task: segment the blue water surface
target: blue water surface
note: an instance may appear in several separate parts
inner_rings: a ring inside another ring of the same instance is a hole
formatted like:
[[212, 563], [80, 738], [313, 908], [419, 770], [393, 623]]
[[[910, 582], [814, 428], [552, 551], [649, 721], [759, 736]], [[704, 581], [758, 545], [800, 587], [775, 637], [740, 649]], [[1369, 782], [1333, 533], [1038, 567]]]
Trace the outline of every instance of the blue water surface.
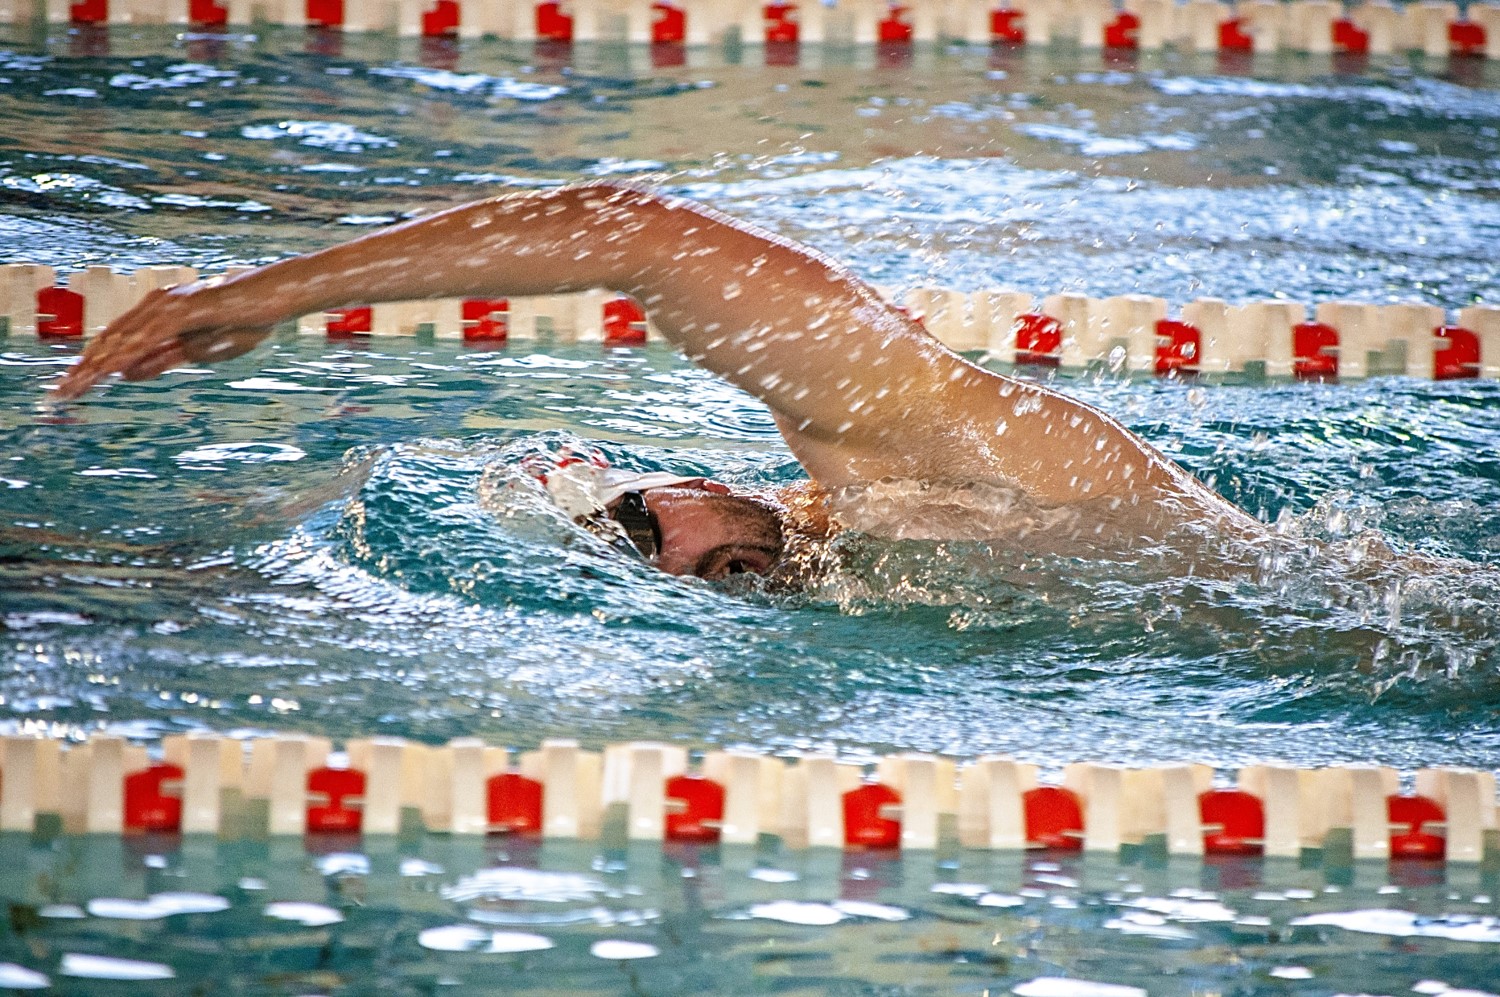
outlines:
[[[888, 750], [1015, 754], [1051, 767], [1075, 760], [1162, 761], [1499, 765], [1500, 391], [1493, 382], [1426, 383], [1392, 377], [1345, 384], [1133, 380], [1105, 371], [1060, 377], [1056, 386], [1103, 408], [1297, 543], [1283, 560], [1225, 578], [1180, 568], [1042, 561], [999, 573], [1004, 550], [844, 537], [822, 583], [800, 592], [670, 578], [606, 550], [528, 493], [503, 488], [514, 458], [534, 448], [589, 441], [624, 465], [702, 473], [745, 486], [776, 487], [802, 478], [762, 407], [657, 346], [627, 351], [541, 340], [490, 352], [416, 339], [339, 345], [286, 334], [245, 359], [109, 391], [59, 413], [38, 402], [78, 349], [12, 334], [0, 351], [0, 712], [12, 728], [55, 733], [296, 730], [533, 745], [546, 736], [831, 749], [857, 759]], [[211, 38], [146, 27], [87, 33], [0, 27], [0, 262], [220, 268], [328, 245], [397, 219], [502, 190], [614, 175], [684, 193], [823, 249], [882, 285], [1160, 294], [1165, 299], [1422, 300], [1451, 308], [1500, 300], [1500, 106], [1493, 63], [1259, 57], [1244, 65], [1170, 54], [1121, 60], [1093, 53], [921, 50], [911, 56], [810, 48], [801, 66], [765, 66], [754, 48], [664, 53], [613, 45], [560, 51], [490, 41], [449, 44], [268, 29]], [[1132, 907], [1114, 866], [1086, 889], [1016, 881], [1016, 864], [972, 875], [1025, 917], [897, 891], [873, 899], [919, 912], [921, 933], [858, 913], [827, 955], [808, 956], [788, 992], [953, 992], [953, 966], [985, 966], [961, 986], [1011, 988], [1059, 975], [1178, 993], [1328, 994], [1484, 986], [1492, 938], [1396, 943], [1336, 925], [1291, 926], [1251, 891], [1211, 930], [1177, 907]], [[402, 897], [403, 914], [362, 921], [352, 950], [297, 932], [246, 993], [486, 991], [492, 973], [557, 972], [542, 956], [425, 956], [417, 938], [452, 919], [490, 925], [461, 902]], [[17, 883], [5, 956], [58, 979], [64, 942], [211, 973], [183, 950], [153, 954], [85, 901], [162, 892], [150, 849], [123, 857], [124, 880], [68, 881], [49, 898]], [[648, 971], [589, 956], [583, 934], [561, 944], [577, 987], [612, 992], [700, 992], [709, 987], [677, 931], [700, 916], [671, 889], [621, 937], [679, 954]], [[793, 896], [741, 896], [746, 870], [726, 871], [713, 915], [735, 925], [761, 899], [863, 900], [852, 866]], [[276, 883], [275, 898], [353, 906], [366, 884], [302, 858], [306, 881]], [[1493, 917], [1490, 883], [1417, 890], [1422, 918]], [[265, 923], [253, 885], [193, 872], [195, 890], [234, 896], [237, 937]], [[757, 932], [703, 943], [733, 966], [780, 966]], [[1359, 556], [1373, 534], [1421, 564], [1370, 572]], [[439, 859], [445, 888], [516, 855]], [[1143, 886], [1151, 897], [1224, 886], [1195, 870]], [[891, 977], [849, 969], [866, 944], [899, 950]], [[1148, 938], [1119, 959], [1077, 962], [1069, 952]], [[359, 975], [361, 964], [406, 966], [400, 986]], [[1343, 912], [1390, 902], [1383, 876]], [[31, 915], [51, 901], [74, 903], [89, 919]], [[521, 865], [575, 869], [596, 859], [522, 857]], [[210, 914], [191, 913], [191, 937], [214, 935]], [[1341, 889], [1269, 877], [1277, 891]]]

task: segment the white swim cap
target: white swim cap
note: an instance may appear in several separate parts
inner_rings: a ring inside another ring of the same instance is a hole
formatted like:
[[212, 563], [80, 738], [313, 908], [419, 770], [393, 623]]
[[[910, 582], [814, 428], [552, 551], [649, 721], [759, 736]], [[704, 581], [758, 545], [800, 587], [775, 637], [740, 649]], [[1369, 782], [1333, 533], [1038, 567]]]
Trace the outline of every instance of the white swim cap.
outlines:
[[611, 467], [607, 459], [600, 451], [591, 448], [582, 452], [569, 448], [552, 455], [536, 455], [523, 462], [524, 469], [542, 483], [552, 501], [567, 515], [576, 520], [596, 517], [605, 511], [610, 503], [629, 492], [669, 486], [702, 480], [702, 475], [682, 476], [664, 472], [634, 472]]

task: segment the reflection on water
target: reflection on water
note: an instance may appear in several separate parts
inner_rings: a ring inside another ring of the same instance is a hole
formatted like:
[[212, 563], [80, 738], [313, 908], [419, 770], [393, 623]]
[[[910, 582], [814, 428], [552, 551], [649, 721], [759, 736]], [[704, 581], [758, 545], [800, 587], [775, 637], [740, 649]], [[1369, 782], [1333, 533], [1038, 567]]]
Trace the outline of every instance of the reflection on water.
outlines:
[[1037, 759], [1382, 761], [1397, 765], [1486, 764], [1495, 757], [1498, 467], [1481, 443], [1500, 431], [1500, 395], [1492, 383], [1430, 384], [1383, 378], [1354, 386], [1156, 383], [1082, 377], [1062, 386], [1113, 412], [1275, 527], [1276, 537], [1230, 567], [1148, 551], [1129, 563], [1037, 556], [994, 544], [881, 539], [846, 532], [823, 551], [812, 585], [793, 593], [746, 578], [726, 586], [664, 576], [572, 525], [514, 465], [528, 452], [596, 438], [617, 465], [707, 475], [748, 487], [777, 487], [802, 478], [761, 407], [662, 350], [600, 352], [596, 345], [484, 354], [387, 340], [354, 352], [291, 341], [223, 369], [112, 389], [55, 426], [26, 413], [53, 369], [47, 348], [12, 352], [6, 475], [4, 707], [15, 717], [85, 728], [103, 719], [145, 733], [195, 727], [294, 727], [345, 736], [382, 732], [437, 739], [471, 733], [522, 745], [564, 732], [589, 740], [680, 736], [699, 742], [1015, 753]]
[[1145, 848], [1126, 858], [960, 853], [947, 856], [825, 853], [585, 845], [434, 836], [355, 843], [319, 840], [222, 843], [153, 839], [63, 838], [34, 842], [12, 837], [0, 892], [9, 904], [11, 930], [0, 943], [0, 987], [90, 994], [101, 980], [149, 980], [153, 995], [193, 994], [213, 985], [234, 993], [489, 994], [499, 992], [700, 994], [733, 991], [775, 994], [982, 992], [1064, 997], [1174, 997], [1205, 993], [1284, 994], [1295, 980], [1317, 993], [1490, 994], [1500, 927], [1493, 913], [1495, 880], [1472, 871], [1411, 864], [1296, 868], [1295, 864], [1249, 860], [1172, 864]]

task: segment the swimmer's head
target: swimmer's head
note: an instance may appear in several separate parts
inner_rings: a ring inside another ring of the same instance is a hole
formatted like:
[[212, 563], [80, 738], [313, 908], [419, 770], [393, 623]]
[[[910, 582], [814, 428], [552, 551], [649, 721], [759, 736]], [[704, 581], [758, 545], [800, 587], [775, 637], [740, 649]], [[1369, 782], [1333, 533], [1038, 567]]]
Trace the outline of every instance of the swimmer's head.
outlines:
[[558, 507], [580, 524], [622, 551], [635, 553], [665, 573], [715, 579], [743, 573], [766, 575], [774, 568], [783, 551], [782, 517], [774, 503], [751, 495], [733, 493], [728, 486], [702, 478], [658, 473], [641, 474], [612, 468], [599, 452], [567, 452], [549, 461], [532, 460], [526, 467], [542, 484]]
[[701, 479], [624, 493], [607, 511], [609, 518], [623, 529], [641, 555], [665, 573], [719, 579], [735, 574], [769, 574], [783, 553], [782, 519], [772, 504], [752, 496], [732, 493], [725, 485]]

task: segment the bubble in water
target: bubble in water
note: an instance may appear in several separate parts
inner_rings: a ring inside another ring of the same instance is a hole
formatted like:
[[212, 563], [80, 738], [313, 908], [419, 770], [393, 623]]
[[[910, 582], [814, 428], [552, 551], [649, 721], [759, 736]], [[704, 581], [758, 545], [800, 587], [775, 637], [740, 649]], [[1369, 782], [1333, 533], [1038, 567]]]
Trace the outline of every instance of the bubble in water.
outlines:
[[732, 300], [740, 296], [742, 292], [742, 286], [737, 282], [728, 282], [723, 289], [723, 296], [725, 300]]

